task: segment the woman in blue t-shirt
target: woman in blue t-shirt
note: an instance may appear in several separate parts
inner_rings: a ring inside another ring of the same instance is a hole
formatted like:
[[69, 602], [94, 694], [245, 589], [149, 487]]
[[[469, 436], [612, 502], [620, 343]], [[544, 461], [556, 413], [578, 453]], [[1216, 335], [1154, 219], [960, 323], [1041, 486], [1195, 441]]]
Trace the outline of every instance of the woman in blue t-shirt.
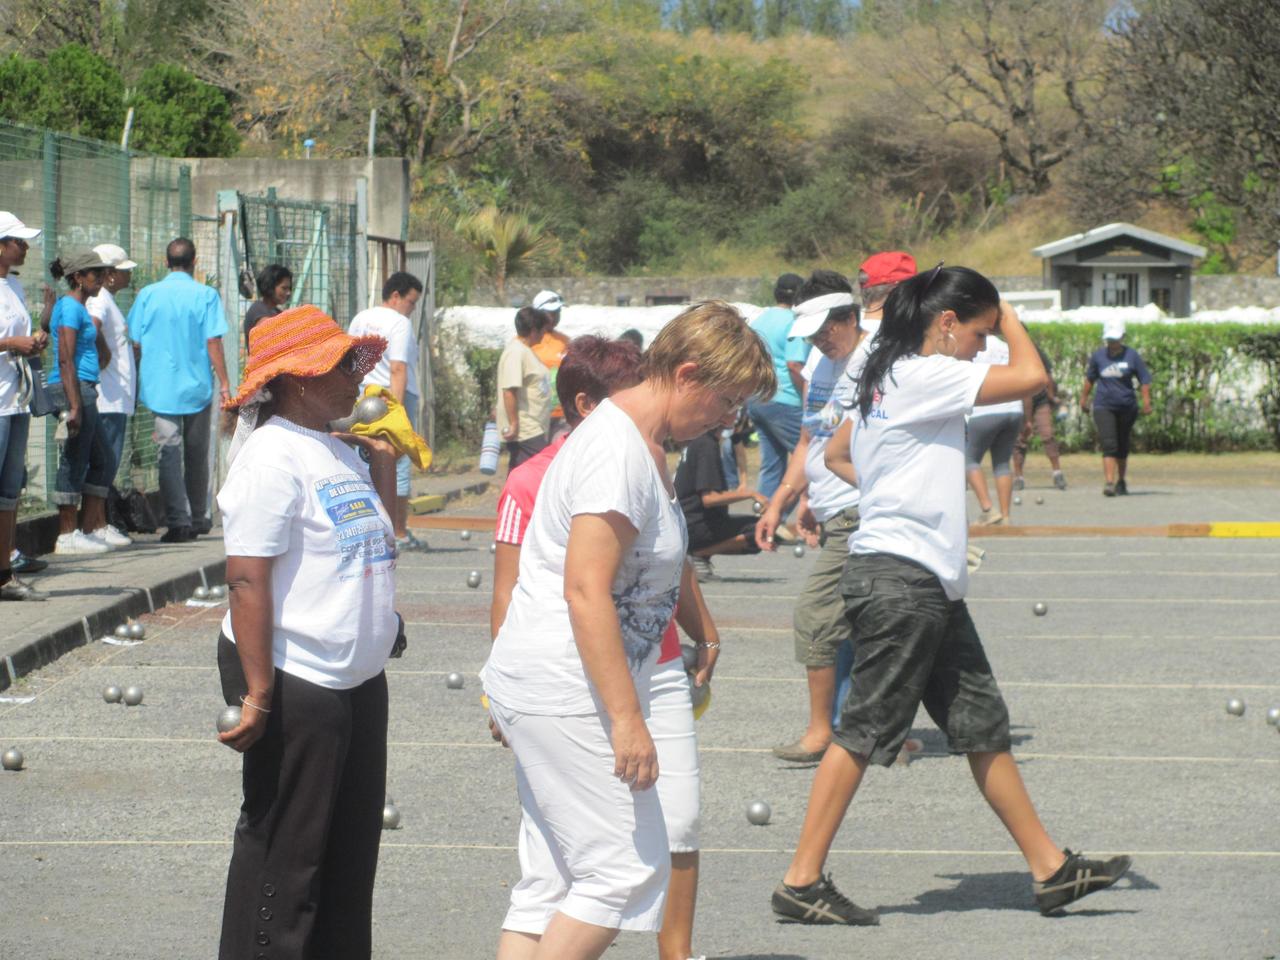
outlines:
[[[65, 400], [63, 417], [67, 434], [62, 450], [52, 498], [59, 510], [59, 534], [55, 546], [55, 554], [98, 554], [110, 549], [107, 543], [91, 533], [106, 526], [105, 504], [112, 477], [90, 476], [90, 457], [98, 435], [97, 390], [101, 368], [110, 361], [110, 349], [84, 303], [101, 290], [108, 265], [93, 249], [67, 254], [49, 264], [53, 279], [65, 279], [70, 290], [56, 302], [50, 321], [50, 334], [56, 356], [48, 375], [49, 386], [60, 385]], [[83, 495], [84, 505], [83, 522], [77, 527], [77, 513]]]
[[1122, 319], [1105, 323], [1103, 335], [1105, 345], [1094, 352], [1089, 359], [1081, 399], [1082, 410], [1090, 412], [1090, 395], [1096, 382], [1098, 391], [1093, 399], [1092, 412], [1103, 454], [1105, 484], [1103, 494], [1109, 497], [1127, 494], [1126, 471], [1132, 429], [1138, 415], [1138, 405], [1133, 381], [1139, 381], [1142, 399], [1142, 414], [1149, 415], [1152, 411], [1150, 386], [1151, 376], [1143, 360], [1136, 350], [1124, 344], [1125, 326]]

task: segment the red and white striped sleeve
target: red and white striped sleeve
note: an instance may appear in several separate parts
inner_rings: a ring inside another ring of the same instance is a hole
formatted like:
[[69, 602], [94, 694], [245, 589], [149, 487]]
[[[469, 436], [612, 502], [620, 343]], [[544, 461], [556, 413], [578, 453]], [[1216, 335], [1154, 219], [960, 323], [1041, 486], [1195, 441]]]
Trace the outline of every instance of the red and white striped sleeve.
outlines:
[[519, 546], [523, 541], [529, 518], [527, 512], [523, 510], [517, 498], [504, 491], [499, 503], [497, 521], [495, 529], [495, 541]]

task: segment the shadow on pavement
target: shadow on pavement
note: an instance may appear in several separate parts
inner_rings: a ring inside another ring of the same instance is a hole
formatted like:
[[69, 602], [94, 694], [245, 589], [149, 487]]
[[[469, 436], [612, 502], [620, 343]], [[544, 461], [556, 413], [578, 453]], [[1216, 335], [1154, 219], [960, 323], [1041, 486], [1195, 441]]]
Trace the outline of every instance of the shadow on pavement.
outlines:
[[[957, 881], [955, 886], [927, 891], [917, 896], [914, 903], [879, 906], [881, 914], [891, 913], [921, 915], [979, 910], [1004, 910], [1035, 911], [1029, 874], [1024, 870], [994, 873], [954, 874], [936, 875], [939, 880]], [[1100, 891], [1088, 899], [1088, 907], [1069, 906], [1061, 913], [1052, 916], [1057, 918], [1139, 913], [1131, 909], [1108, 909], [1104, 907], [1106, 891]], [[1131, 869], [1115, 889], [1159, 889], [1157, 885]]]

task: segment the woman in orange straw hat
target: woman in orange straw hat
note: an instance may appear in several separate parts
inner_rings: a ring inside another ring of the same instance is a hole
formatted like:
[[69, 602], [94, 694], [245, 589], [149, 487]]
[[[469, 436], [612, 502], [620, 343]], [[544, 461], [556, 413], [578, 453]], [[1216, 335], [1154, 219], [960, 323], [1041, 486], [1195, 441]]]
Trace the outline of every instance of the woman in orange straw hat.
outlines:
[[387, 694], [384, 666], [399, 633], [394, 604], [396, 558], [392, 522], [383, 504], [395, 502], [395, 451], [386, 441], [329, 432], [329, 422], [350, 413], [363, 377], [376, 363], [387, 343], [380, 337], [351, 337], [315, 306], [301, 306], [262, 320], [251, 332], [250, 358], [240, 391], [225, 407], [235, 430], [228, 476], [217, 498], [223, 521], [230, 602], [217, 647], [224, 699], [242, 710], [240, 723], [218, 739], [243, 754], [243, 804], [234, 837], [222, 926], [220, 960], [266, 955], [276, 960], [320, 956], [367, 959], [371, 954], [371, 907], [385, 794]]

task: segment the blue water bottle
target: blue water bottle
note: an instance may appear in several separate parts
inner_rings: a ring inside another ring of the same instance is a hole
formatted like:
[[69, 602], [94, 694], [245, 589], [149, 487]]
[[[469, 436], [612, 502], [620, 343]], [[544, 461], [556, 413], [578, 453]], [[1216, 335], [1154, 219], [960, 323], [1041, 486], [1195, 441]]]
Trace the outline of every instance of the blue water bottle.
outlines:
[[498, 429], [496, 422], [490, 420], [485, 426], [483, 435], [479, 466], [480, 473], [491, 476], [497, 472], [501, 447]]

